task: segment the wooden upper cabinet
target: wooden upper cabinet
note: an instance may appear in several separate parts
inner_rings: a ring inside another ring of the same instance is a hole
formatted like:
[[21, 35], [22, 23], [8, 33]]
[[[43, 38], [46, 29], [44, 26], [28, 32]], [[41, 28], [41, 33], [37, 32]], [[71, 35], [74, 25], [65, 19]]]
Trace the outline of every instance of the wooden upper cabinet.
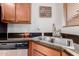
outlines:
[[30, 11], [31, 13], [30, 8], [30, 4], [22, 3], [18, 3], [20, 4], [16, 4], [16, 22], [25, 22], [30, 23]]
[[10, 3], [12, 4], [5, 3], [1, 4], [2, 6], [2, 20], [3, 22], [12, 23], [30, 23], [31, 21], [31, 13], [30, 15], [31, 11], [31, 5], [28, 3], [12, 3], [14, 4]]
[[9, 3], [9, 4], [4, 3], [6, 4], [1, 4], [2, 8], [2, 21], [4, 22], [8, 22], [6, 21], [10, 22], [13, 22], [15, 19], [15, 4], [10, 3], [12, 4]]

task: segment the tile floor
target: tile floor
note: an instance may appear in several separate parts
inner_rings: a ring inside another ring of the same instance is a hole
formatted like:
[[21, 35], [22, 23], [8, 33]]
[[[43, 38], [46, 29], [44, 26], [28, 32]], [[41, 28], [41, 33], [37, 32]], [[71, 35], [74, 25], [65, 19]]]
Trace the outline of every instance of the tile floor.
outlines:
[[28, 49], [17, 49], [15, 50], [0, 50], [0, 56], [28, 56]]

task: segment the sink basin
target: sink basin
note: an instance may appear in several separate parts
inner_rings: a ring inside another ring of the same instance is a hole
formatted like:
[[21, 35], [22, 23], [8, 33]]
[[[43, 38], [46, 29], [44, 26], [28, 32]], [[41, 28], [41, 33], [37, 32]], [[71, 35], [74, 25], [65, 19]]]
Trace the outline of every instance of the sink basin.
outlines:
[[35, 37], [35, 39], [40, 40], [48, 41], [52, 39], [51, 38], [47, 36], [42, 36], [44, 37], [40, 36], [39, 37]]
[[63, 47], [70, 48], [70, 49], [74, 49], [73, 40], [72, 39], [62, 38], [53, 37], [43, 36], [44, 37], [40, 36], [39, 37], [35, 37], [37, 41], [38, 40], [44, 42], [48, 42], [52, 44], [59, 45]]
[[64, 47], [74, 49], [74, 44], [72, 39], [63, 38], [59, 38], [53, 37], [50, 39], [53, 39], [53, 43], [51, 40], [51, 44], [52, 43], [58, 44]]

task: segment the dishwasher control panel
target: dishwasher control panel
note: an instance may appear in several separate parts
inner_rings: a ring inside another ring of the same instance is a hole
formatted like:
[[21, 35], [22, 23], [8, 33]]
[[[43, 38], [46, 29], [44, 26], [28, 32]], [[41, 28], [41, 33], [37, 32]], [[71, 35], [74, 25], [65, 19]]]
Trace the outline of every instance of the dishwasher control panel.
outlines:
[[5, 43], [0, 43], [0, 49], [28, 49], [28, 46], [29, 42], [27, 41], [25, 42], [15, 42], [11, 43], [13, 42], [9, 43], [7, 42]]

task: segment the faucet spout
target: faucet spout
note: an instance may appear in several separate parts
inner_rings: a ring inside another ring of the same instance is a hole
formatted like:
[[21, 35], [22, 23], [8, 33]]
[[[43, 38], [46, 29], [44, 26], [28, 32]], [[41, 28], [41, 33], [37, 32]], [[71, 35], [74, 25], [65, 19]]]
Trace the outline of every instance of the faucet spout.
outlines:
[[42, 40], [44, 37], [44, 32], [42, 32]]

